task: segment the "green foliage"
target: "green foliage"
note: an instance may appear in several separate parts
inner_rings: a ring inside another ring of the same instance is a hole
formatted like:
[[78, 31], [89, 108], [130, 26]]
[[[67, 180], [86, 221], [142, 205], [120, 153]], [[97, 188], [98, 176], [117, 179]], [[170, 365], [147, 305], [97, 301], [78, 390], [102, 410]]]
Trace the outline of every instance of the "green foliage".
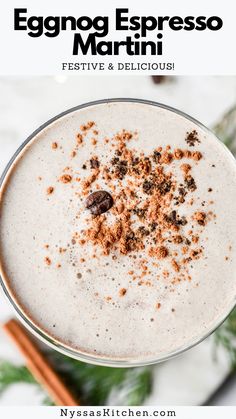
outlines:
[[141, 405], [145, 399], [151, 392], [152, 376], [151, 368], [114, 368], [99, 366], [83, 363], [67, 357], [55, 352], [51, 353], [51, 360], [55, 368], [64, 378], [68, 385], [77, 397], [86, 405], [105, 405], [108, 398], [112, 391], [117, 391], [123, 395], [121, 402], [126, 405]]
[[213, 130], [215, 133], [221, 140], [231, 151], [235, 156], [236, 154], [236, 106], [233, 106], [222, 118], [213, 128]]
[[[236, 371], [236, 308], [223, 324], [220, 328], [218, 328], [214, 335], [216, 345], [216, 349], [220, 346], [224, 348], [228, 353], [232, 369]], [[227, 112], [218, 124], [214, 127], [214, 131], [222, 141], [231, 151], [236, 156], [236, 107], [233, 107]]]
[[236, 371], [236, 308], [222, 325], [222, 326], [218, 328], [214, 335], [215, 341], [217, 347], [221, 346], [222, 347], [227, 351], [231, 364], [232, 369]]
[[17, 366], [9, 362], [5, 361], [0, 361], [0, 392], [1, 392], [7, 389], [10, 385], [18, 383], [23, 383], [36, 384], [35, 380], [31, 374], [25, 366]]
[[126, 389], [126, 393], [124, 398], [124, 402], [121, 404], [132, 406], [138, 406], [142, 404], [147, 396], [151, 393], [152, 387], [152, 381], [151, 377], [150, 366], [149, 368], [133, 369], [129, 374], [126, 379], [127, 386]]
[[[123, 397], [119, 397], [120, 404], [127, 405], [142, 405], [146, 397], [150, 394], [152, 385], [152, 375], [151, 368], [130, 368], [126, 369], [118, 368], [101, 367], [80, 362], [72, 359], [53, 351], [48, 354], [48, 356], [55, 369], [63, 378], [68, 387], [81, 402], [86, 405], [105, 405], [110, 394], [117, 391]], [[28, 383], [38, 385], [26, 367], [22, 366], [17, 366], [3, 360], [0, 364], [0, 391], [7, 389], [11, 384], [20, 383]], [[53, 405], [52, 401], [47, 397], [41, 402], [45, 405]]]

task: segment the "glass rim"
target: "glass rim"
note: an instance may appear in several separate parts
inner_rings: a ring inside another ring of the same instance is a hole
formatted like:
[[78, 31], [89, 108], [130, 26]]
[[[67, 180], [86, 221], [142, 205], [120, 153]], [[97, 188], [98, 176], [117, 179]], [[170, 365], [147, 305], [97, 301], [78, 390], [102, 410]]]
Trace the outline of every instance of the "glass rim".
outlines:
[[[115, 359], [103, 356], [89, 354], [78, 349], [74, 349], [49, 335], [46, 331], [41, 328], [34, 322], [17, 301], [10, 289], [7, 285], [7, 281], [4, 282], [3, 275], [0, 275], [0, 285], [7, 299], [13, 307], [18, 318], [30, 332], [47, 345], [61, 353], [74, 359], [96, 365], [111, 367], [137, 367], [155, 364], [168, 360], [187, 351], [203, 341], [213, 333], [227, 318], [236, 306], [236, 300], [232, 305], [215, 323], [210, 329], [199, 337], [199, 336], [178, 348], [163, 355], [149, 358], [129, 359]], [[217, 140], [236, 164], [236, 161], [233, 155], [223, 142], [218, 138], [216, 134], [196, 119], [186, 113], [175, 108], [161, 103], [149, 100], [133, 98], [110, 98], [106, 99], [102, 99], [81, 104], [62, 112], [51, 118], [34, 131], [17, 149], [7, 164], [0, 178], [0, 201], [1, 199], [1, 191], [10, 170], [17, 158], [27, 145], [32, 140], [43, 130], [59, 119], [69, 114], [87, 107], [119, 102], [135, 103], [158, 107], [169, 111], [179, 115], [192, 122], [202, 129], [205, 133], [210, 134]]]

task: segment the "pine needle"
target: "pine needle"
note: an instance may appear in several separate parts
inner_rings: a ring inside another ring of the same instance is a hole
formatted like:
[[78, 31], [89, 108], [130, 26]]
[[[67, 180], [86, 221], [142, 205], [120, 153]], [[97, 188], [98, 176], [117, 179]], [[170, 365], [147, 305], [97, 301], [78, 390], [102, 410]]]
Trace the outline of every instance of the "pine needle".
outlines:
[[[128, 368], [130, 369], [102, 367], [83, 363], [69, 358], [54, 351], [47, 354], [55, 369], [61, 376], [71, 390], [83, 404], [92, 406], [105, 405], [111, 392], [116, 391], [123, 395], [120, 404], [129, 405], [141, 405], [150, 393], [152, 386], [152, 375], [151, 368]], [[6, 361], [0, 361], [0, 393], [13, 384], [20, 383], [26, 383], [39, 385], [25, 366], [18, 366]], [[52, 401], [48, 397], [41, 401], [45, 405], [53, 405]]]
[[108, 398], [111, 392], [118, 391], [123, 394], [122, 403], [128, 405], [141, 405], [147, 396], [150, 394], [152, 385], [152, 371], [150, 367], [136, 368], [113, 368], [93, 365], [80, 362], [57, 353], [53, 352], [51, 355], [51, 360], [58, 373], [65, 379], [68, 385], [77, 397], [86, 405], [105, 405]]
[[10, 386], [13, 384], [20, 383], [24, 383], [35, 384], [36, 382], [32, 375], [25, 366], [17, 366], [9, 362], [5, 361], [0, 361], [0, 392], [4, 391], [5, 390]]
[[236, 372], [236, 309], [235, 309], [228, 318], [223, 324], [222, 326], [217, 329], [214, 335], [216, 345], [216, 349], [220, 346], [224, 348], [228, 354], [232, 370]]

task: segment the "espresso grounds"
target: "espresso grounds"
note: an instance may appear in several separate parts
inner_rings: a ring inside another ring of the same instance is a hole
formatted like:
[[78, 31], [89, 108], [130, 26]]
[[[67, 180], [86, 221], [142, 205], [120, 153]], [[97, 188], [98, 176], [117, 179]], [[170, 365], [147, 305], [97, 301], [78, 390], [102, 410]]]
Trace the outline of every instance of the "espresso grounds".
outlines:
[[[194, 202], [192, 194], [197, 188], [195, 180], [191, 174], [192, 165], [196, 166], [196, 170], [201, 170], [200, 160], [204, 157], [200, 151], [192, 151], [188, 149], [172, 149], [170, 144], [164, 148], [159, 146], [149, 155], [129, 147], [129, 142], [133, 139], [138, 142], [138, 133], [124, 129], [109, 138], [104, 139], [108, 152], [111, 157], [109, 164], [105, 163], [95, 155], [82, 163], [82, 169], [89, 169], [89, 175], [82, 182], [78, 176], [75, 180], [82, 185], [81, 192], [77, 194], [84, 196], [84, 207], [82, 211], [90, 210], [91, 214], [87, 219], [87, 227], [81, 231], [75, 231], [71, 239], [74, 245], [78, 244], [83, 246], [90, 242], [93, 244], [96, 257], [103, 258], [112, 253], [119, 253], [132, 258], [136, 258], [136, 253], [142, 251], [145, 257], [160, 260], [168, 257], [169, 265], [168, 270], [158, 276], [162, 278], [172, 274], [172, 283], [176, 284], [184, 280], [192, 281], [188, 268], [189, 264], [193, 265], [197, 259], [204, 256], [204, 247], [197, 245], [205, 224], [216, 217], [210, 209], [213, 203], [209, 203], [203, 211], [193, 212], [187, 219], [184, 215], [180, 215], [181, 206], [192, 206]], [[138, 286], [142, 285], [153, 286], [152, 280], [146, 282], [142, 279], [150, 274], [150, 269], [143, 263], [140, 276], [136, 272], [128, 273]], [[80, 137], [79, 145], [83, 144], [90, 129], [97, 125], [95, 121], [86, 123], [81, 126], [81, 132], [77, 133], [75, 143]], [[199, 142], [197, 130], [185, 134], [189, 145], [193, 147]], [[181, 175], [180, 182], [172, 172], [172, 165], [177, 163]], [[105, 180], [108, 191], [98, 191], [98, 184], [100, 180]], [[65, 183], [70, 183], [74, 174], [59, 177]], [[171, 250], [171, 243], [178, 244], [175, 250]], [[186, 224], [191, 224], [191, 229], [186, 232]], [[112, 220], [108, 217], [107, 211], [111, 212]], [[183, 159], [192, 163], [182, 163]], [[94, 149], [97, 143], [93, 142]]]

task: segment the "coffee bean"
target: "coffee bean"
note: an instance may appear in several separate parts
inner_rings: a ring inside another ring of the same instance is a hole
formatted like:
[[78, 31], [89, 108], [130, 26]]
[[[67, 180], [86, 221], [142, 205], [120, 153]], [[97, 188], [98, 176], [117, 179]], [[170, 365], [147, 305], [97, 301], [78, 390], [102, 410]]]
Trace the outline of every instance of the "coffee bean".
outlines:
[[152, 76], [150, 77], [152, 77], [152, 81], [156, 84], [160, 84], [164, 82], [166, 78], [166, 76], [156, 75]]
[[87, 209], [89, 209], [92, 214], [95, 215], [99, 215], [109, 210], [113, 205], [113, 199], [111, 195], [107, 192], [102, 190], [90, 194], [86, 199], [85, 205]]

